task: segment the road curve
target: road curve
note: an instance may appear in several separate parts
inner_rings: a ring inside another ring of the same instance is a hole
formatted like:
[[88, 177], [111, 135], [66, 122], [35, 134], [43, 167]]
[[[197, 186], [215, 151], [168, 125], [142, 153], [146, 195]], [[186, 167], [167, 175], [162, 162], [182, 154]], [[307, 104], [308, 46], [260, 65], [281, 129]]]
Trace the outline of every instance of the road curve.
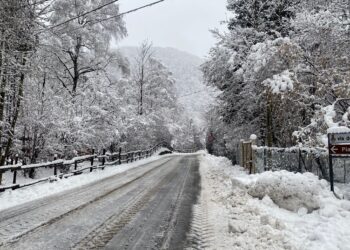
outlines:
[[192, 206], [196, 201], [200, 188], [199, 183], [200, 179], [198, 171], [199, 165], [196, 154], [186, 156], [170, 156], [81, 187], [5, 210], [0, 212], [0, 249], [116, 249], [184, 249], [187, 245], [187, 235], [190, 225], [192, 213]]

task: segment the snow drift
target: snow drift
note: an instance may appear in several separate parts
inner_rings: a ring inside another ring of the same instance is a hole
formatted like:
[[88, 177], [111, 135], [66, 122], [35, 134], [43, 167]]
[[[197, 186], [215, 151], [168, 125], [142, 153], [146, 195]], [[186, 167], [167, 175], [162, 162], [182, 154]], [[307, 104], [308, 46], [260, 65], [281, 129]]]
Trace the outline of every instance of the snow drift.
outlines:
[[319, 180], [318, 177], [310, 173], [301, 174], [299, 173], [293, 173], [285, 171], [280, 171], [276, 172], [267, 172], [260, 174], [253, 185], [248, 188], [248, 193], [255, 198], [263, 199], [266, 195], [278, 206], [287, 210], [296, 212], [302, 208], [306, 208], [309, 213], [320, 208], [321, 206], [321, 194], [330, 196], [329, 187], [327, 182], [323, 180]]

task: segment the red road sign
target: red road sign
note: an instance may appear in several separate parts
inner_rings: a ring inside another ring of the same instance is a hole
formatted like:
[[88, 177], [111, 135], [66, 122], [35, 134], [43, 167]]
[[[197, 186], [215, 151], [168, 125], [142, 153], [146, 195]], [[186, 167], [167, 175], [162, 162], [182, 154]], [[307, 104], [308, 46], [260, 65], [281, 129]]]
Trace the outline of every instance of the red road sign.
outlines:
[[345, 144], [343, 145], [330, 145], [329, 149], [329, 153], [332, 155], [350, 155], [350, 144]]

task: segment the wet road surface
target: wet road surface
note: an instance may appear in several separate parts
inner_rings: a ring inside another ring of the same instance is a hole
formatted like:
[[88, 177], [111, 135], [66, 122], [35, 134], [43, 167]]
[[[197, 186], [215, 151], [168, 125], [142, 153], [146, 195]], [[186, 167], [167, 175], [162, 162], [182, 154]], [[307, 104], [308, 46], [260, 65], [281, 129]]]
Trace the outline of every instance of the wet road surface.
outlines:
[[185, 249], [188, 243], [186, 236], [189, 230], [192, 216], [192, 207], [196, 202], [200, 187], [199, 167], [198, 156], [194, 155], [186, 156], [170, 156], [81, 187], [5, 210], [0, 212], [0, 249], [157, 249]]

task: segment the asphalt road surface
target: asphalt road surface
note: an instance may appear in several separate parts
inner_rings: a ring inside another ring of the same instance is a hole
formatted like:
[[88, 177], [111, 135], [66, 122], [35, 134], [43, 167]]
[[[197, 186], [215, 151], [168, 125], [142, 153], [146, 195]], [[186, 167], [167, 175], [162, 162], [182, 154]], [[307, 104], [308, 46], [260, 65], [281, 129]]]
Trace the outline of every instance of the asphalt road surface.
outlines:
[[55, 195], [31, 202], [0, 212], [0, 249], [42, 250], [47, 249], [164, 249], [186, 249], [189, 243], [187, 237], [190, 227], [192, 212], [192, 207], [195, 203], [200, 189], [199, 164], [196, 154], [186, 156], [170, 156], [141, 166], [128, 171], [84, 186]]

